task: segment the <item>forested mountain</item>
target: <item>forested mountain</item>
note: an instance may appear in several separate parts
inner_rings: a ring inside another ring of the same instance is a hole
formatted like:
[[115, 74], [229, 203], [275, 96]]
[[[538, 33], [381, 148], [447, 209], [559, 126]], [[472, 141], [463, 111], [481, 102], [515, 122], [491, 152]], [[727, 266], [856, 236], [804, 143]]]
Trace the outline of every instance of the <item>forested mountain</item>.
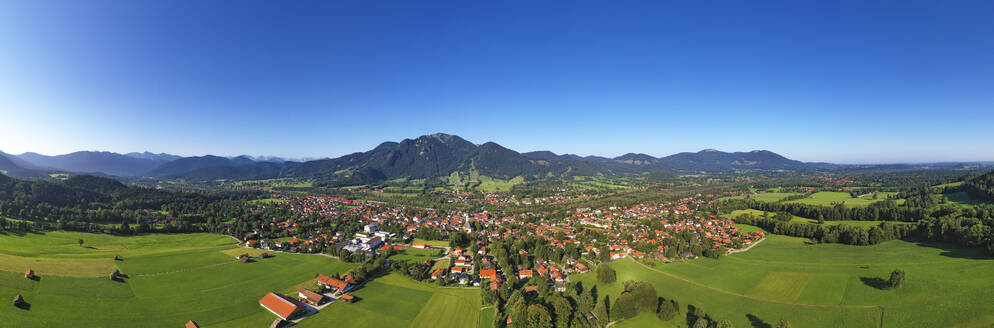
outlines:
[[27, 152], [17, 157], [34, 166], [70, 172], [100, 172], [112, 175], [205, 180], [222, 179], [260, 179], [284, 177], [309, 178], [328, 181], [332, 184], [361, 183], [398, 178], [423, 178], [446, 177], [454, 172], [471, 173], [506, 179], [522, 176], [526, 178], [571, 175], [580, 175], [667, 172], [723, 172], [741, 170], [791, 170], [808, 169], [815, 166], [788, 159], [769, 151], [758, 151], [729, 153], [706, 149], [696, 153], [682, 153], [660, 158], [640, 153], [630, 153], [613, 158], [567, 154], [559, 155], [549, 151], [536, 151], [522, 154], [492, 142], [477, 145], [454, 135], [440, 133], [396, 142], [385, 142], [370, 151], [354, 153], [337, 158], [316, 160], [301, 163], [285, 161], [281, 158], [240, 156], [231, 158], [210, 155], [184, 158], [169, 154], [139, 153], [120, 154], [104, 152], [80, 152], [52, 157]]
[[38, 169], [28, 163], [26, 163], [19, 159], [15, 156], [0, 152], [0, 172], [13, 177], [35, 179], [48, 177], [48, 173]]
[[788, 170], [808, 168], [805, 163], [795, 160], [791, 160], [770, 151], [762, 150], [756, 150], [748, 152], [740, 152], [728, 153], [711, 149], [707, 149], [694, 153], [686, 152], [668, 156], [659, 159], [655, 166], [661, 169], [681, 171], [706, 171], [713, 172], [737, 170], [777, 170], [784, 169]]
[[69, 172], [90, 173], [102, 173], [121, 176], [133, 176], [140, 175], [166, 162], [165, 160], [150, 159], [133, 157], [110, 152], [81, 151], [63, 155], [49, 156], [29, 152], [16, 156], [20, 159], [37, 167]]
[[372, 179], [391, 179], [400, 177], [419, 178], [440, 177], [449, 175], [454, 172], [474, 172], [488, 176], [507, 179], [519, 176], [532, 176], [559, 175], [571, 172], [586, 172], [590, 174], [597, 172], [611, 172], [613, 168], [605, 167], [594, 168], [589, 162], [554, 157], [544, 158], [529, 157], [492, 142], [488, 142], [478, 146], [457, 136], [445, 134], [434, 134], [413, 139], [406, 139], [400, 142], [386, 142], [368, 152], [351, 154], [339, 158], [306, 162], [288, 170], [290, 174], [297, 177], [321, 177], [333, 180], [353, 181], [362, 181]]
[[210, 155], [196, 157], [188, 157], [179, 159], [166, 163], [147, 171], [145, 174], [149, 176], [166, 177], [180, 176], [201, 169], [216, 167], [235, 167], [254, 164], [254, 161], [244, 156], [230, 159], [228, 158]]
[[963, 185], [963, 190], [967, 192], [972, 198], [981, 200], [994, 201], [994, 171], [990, 172], [975, 178], [966, 181]]

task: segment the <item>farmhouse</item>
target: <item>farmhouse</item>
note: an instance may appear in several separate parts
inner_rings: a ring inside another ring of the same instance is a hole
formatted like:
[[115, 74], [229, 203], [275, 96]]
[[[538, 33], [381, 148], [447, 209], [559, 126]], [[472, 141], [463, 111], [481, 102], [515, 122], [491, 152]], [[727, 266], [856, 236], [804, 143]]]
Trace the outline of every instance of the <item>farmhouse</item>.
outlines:
[[285, 321], [306, 308], [306, 306], [298, 301], [284, 295], [271, 292], [259, 300], [259, 304]]
[[298, 291], [298, 295], [300, 298], [305, 300], [313, 305], [318, 305], [324, 300], [324, 296], [304, 288], [300, 288]]
[[341, 292], [347, 291], [355, 283], [352, 279], [348, 277], [344, 280], [337, 279], [321, 274], [320, 273], [316, 279], [318, 283], [328, 287], [334, 288]]

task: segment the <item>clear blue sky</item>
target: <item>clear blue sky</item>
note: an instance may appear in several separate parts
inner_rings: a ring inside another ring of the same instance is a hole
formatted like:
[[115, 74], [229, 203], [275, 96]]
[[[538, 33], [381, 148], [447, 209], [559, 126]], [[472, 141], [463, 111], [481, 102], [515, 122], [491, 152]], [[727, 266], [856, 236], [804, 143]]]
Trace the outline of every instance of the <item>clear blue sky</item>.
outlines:
[[0, 1], [0, 150], [11, 153], [30, 151], [51, 154], [88, 150], [171, 152], [179, 155], [234, 154], [331, 157], [369, 149], [382, 142], [437, 132], [454, 133], [476, 143], [494, 141], [518, 151], [549, 150], [554, 152], [614, 156], [633, 151], [658, 156], [710, 148], [731, 151], [767, 149], [804, 161], [879, 162], [994, 160], [994, 1], [562, 1], [31, 1]]

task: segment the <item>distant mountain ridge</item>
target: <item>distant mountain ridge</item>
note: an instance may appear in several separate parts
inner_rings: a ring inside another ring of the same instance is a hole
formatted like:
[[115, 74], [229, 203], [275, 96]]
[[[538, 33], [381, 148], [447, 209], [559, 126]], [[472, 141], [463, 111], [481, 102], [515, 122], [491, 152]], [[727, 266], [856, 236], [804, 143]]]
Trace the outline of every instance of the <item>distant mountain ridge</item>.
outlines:
[[80, 151], [64, 155], [48, 156], [30, 152], [18, 155], [16, 157], [38, 168], [61, 171], [85, 173], [102, 173], [111, 175], [128, 176], [139, 175], [167, 162], [163, 160], [159, 160], [133, 157], [110, 152], [88, 151]]
[[81, 173], [101, 173], [120, 176], [192, 179], [196, 180], [229, 179], [310, 178], [327, 181], [333, 184], [363, 183], [399, 178], [421, 179], [448, 176], [455, 172], [483, 175], [502, 179], [575, 175], [616, 174], [662, 171], [671, 172], [724, 172], [746, 170], [796, 170], [811, 169], [817, 166], [789, 159], [772, 152], [763, 150], [729, 153], [708, 149], [694, 153], [686, 152], [659, 158], [640, 153], [630, 153], [613, 158], [569, 154], [559, 155], [550, 151], [517, 152], [490, 141], [477, 145], [455, 135], [439, 133], [397, 142], [387, 141], [368, 151], [354, 153], [339, 157], [297, 162], [271, 156], [252, 156], [224, 157], [211, 155], [188, 157], [152, 152], [120, 154], [108, 152], [77, 152], [65, 155], [51, 156], [29, 153], [16, 156], [7, 155], [8, 161], [0, 162], [0, 169], [6, 166], [21, 169], [30, 164], [32, 169]]

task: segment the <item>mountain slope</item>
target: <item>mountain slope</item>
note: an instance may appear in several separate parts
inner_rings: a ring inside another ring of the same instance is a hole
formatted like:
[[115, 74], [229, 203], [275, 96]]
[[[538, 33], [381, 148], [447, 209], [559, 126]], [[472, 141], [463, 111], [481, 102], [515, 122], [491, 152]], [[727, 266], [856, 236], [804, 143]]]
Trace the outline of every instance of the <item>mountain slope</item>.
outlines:
[[237, 157], [232, 159], [210, 155], [196, 157], [186, 157], [162, 164], [149, 171], [145, 174], [149, 176], [164, 177], [180, 176], [185, 173], [192, 172], [201, 169], [215, 167], [234, 167], [254, 164], [255, 162], [245, 157]]
[[164, 163], [165, 161], [132, 157], [110, 152], [81, 151], [63, 155], [49, 156], [33, 153], [26, 153], [16, 156], [22, 160], [38, 167], [71, 172], [92, 173], [102, 173], [123, 176], [133, 176], [140, 175]]
[[963, 190], [969, 194], [971, 198], [989, 201], [994, 201], [994, 171], [990, 172], [972, 179], [967, 180], [963, 185]]
[[728, 153], [710, 149], [706, 149], [695, 153], [681, 153], [660, 158], [655, 166], [659, 169], [681, 171], [702, 171], [715, 172], [739, 170], [783, 170], [803, 169], [808, 167], [802, 162], [788, 159], [775, 153], [764, 150], [758, 150], [747, 152], [740, 152]]

